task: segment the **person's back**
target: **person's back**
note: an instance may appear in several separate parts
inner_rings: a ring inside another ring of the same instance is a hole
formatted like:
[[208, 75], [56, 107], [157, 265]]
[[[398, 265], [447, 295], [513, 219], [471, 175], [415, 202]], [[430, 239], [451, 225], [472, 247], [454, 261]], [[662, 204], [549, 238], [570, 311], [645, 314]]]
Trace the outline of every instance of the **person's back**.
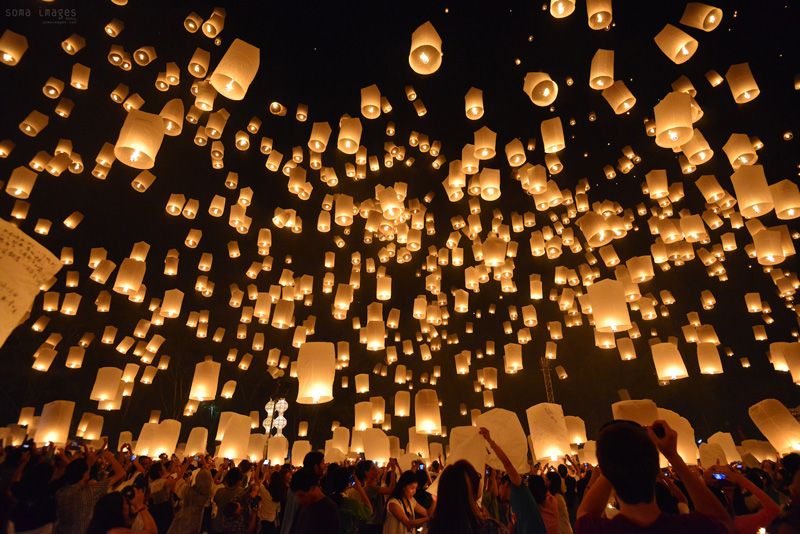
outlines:
[[301, 469], [293, 475], [290, 485], [290, 489], [297, 499], [300, 508], [299, 512], [293, 522], [292, 529], [292, 534], [340, 534], [337, 506], [331, 499], [325, 496], [319, 487], [317, 476], [311, 469]]
[[213, 482], [211, 474], [207, 468], [204, 467], [198, 471], [195, 479], [193, 485], [185, 487], [179, 496], [181, 499], [181, 508], [176, 512], [168, 530], [166, 534], [195, 534], [200, 531], [204, 509], [209, 500]]
[[232, 468], [227, 472], [223, 481], [223, 486], [218, 489], [214, 495], [213, 500], [217, 507], [217, 514], [213, 522], [213, 526], [214, 532], [223, 532], [223, 511], [226, 505], [237, 497], [244, 490], [240, 485], [243, 478], [241, 472], [238, 468]]
[[100, 482], [89, 482], [88, 477], [88, 466], [85, 460], [77, 459], [68, 464], [64, 476], [68, 484], [61, 488], [55, 495], [56, 499], [58, 520], [56, 534], [85, 534], [92, 516], [93, 509], [100, 498], [108, 492], [112, 479], [108, 478]]
[[543, 477], [539, 475], [531, 475], [528, 481], [528, 487], [532, 495], [538, 506], [547, 534], [558, 534], [559, 530], [559, 520], [558, 505], [553, 495], [548, 492], [546, 483]]
[[25, 468], [21, 480], [11, 485], [10, 491], [14, 499], [14, 504], [11, 510], [11, 519], [14, 524], [15, 532], [20, 533], [41, 528], [56, 521], [55, 498], [48, 485], [53, 473], [53, 467], [48, 462], [42, 462], [35, 465], [30, 465]]

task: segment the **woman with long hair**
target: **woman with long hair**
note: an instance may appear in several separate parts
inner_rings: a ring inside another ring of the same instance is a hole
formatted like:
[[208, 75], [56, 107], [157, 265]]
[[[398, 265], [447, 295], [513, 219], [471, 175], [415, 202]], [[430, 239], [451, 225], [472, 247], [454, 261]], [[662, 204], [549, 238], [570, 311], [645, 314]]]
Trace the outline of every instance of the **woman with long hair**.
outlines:
[[406, 471], [399, 478], [387, 504], [386, 518], [384, 525], [383, 534], [405, 534], [425, 524], [428, 520], [427, 511], [413, 499], [417, 489], [416, 476], [413, 471]]
[[454, 532], [466, 534], [492, 534], [507, 533], [506, 527], [494, 520], [485, 516], [477, 502], [480, 496], [481, 484], [480, 475], [467, 460], [459, 460], [445, 468], [439, 477], [438, 496], [435, 510], [429, 522], [429, 534], [444, 534]]
[[[113, 492], [105, 495], [99, 499], [95, 506], [93, 514], [87, 530], [87, 534], [157, 534], [158, 532], [155, 522], [144, 502], [144, 492], [136, 488], [133, 497], [129, 499], [119, 492]], [[141, 519], [142, 526], [135, 529], [131, 528]]]
[[259, 487], [259, 495], [262, 499], [258, 514], [261, 525], [261, 534], [272, 534], [278, 530], [278, 525], [277, 521], [281, 500], [285, 499], [286, 487], [284, 483], [284, 478], [280, 472], [272, 472], [263, 482]]

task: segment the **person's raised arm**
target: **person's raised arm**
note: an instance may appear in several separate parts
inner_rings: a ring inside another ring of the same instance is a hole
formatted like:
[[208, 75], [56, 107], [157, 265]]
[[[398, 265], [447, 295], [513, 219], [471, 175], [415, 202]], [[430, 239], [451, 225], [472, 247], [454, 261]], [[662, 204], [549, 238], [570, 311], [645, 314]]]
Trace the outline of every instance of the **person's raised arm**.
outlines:
[[663, 482], [666, 486], [670, 492], [673, 497], [680, 503], [685, 504], [688, 508], [688, 499], [686, 496], [668, 476], [662, 472], [659, 475], [659, 480]]
[[608, 479], [602, 475], [599, 465], [592, 470], [592, 474], [577, 512], [577, 518], [587, 515], [594, 517], [600, 517], [603, 513], [608, 502], [613, 487]]
[[224, 461], [223, 463], [217, 471], [216, 475], [214, 476], [213, 483], [217, 485], [221, 484], [224, 477], [227, 471], [229, 466], [227, 461]]
[[389, 495], [393, 493], [395, 488], [396, 482], [397, 477], [395, 471], [397, 468], [397, 464], [396, 459], [390, 459], [386, 469], [384, 480], [385, 480], [387, 476], [389, 480], [386, 486], [379, 486], [379, 495]]
[[110, 487], [114, 488], [113, 487], [125, 477], [126, 473], [121, 464], [117, 460], [115, 456], [109, 451], [106, 449], [102, 449], [103, 455], [106, 460], [110, 465], [112, 467], [113, 473], [110, 478]]
[[370, 514], [371, 516], [373, 512], [373, 508], [371, 503], [368, 497], [365, 492], [363, 487], [358, 477], [354, 475], [354, 487], [358, 493], [363, 504], [366, 504], [369, 508]]
[[131, 510], [132, 512], [140, 515], [143, 521], [143, 529], [138, 531], [129, 531], [133, 534], [157, 534], [158, 530], [154, 519], [150, 513], [145, 503], [145, 495], [143, 491], [137, 488], [134, 489], [135, 494], [134, 499], [130, 502]]
[[[401, 505], [396, 502], [390, 502], [387, 507], [388, 511], [393, 515], [408, 529], [415, 529], [425, 524], [428, 520], [427, 514], [420, 517], [417, 517], [413, 519], [409, 518]], [[426, 513], [424, 509], [418, 505], [419, 508], [422, 508], [423, 513]]]
[[750, 492], [759, 502], [762, 506], [764, 510], [769, 510], [768, 514], [774, 514], [775, 518], [780, 512], [780, 508], [773, 499], [749, 479], [737, 470], [726, 465], [717, 467], [715, 471], [725, 474], [728, 480]]
[[492, 470], [489, 475], [490, 476], [484, 477], [487, 479], [488, 483], [487, 491], [496, 496], [500, 495], [499, 494], [498, 483], [499, 470]]
[[[660, 452], [665, 456], [682, 482], [697, 511], [717, 520], [731, 532], [733, 531], [733, 522], [725, 508], [706, 485], [701, 477], [696, 476], [687, 465], [677, 452], [677, 432], [671, 428], [665, 420], [655, 420], [653, 425], [647, 428], [648, 433]], [[663, 437], [659, 437], [655, 432], [659, 427], [663, 429]]]
[[496, 455], [503, 465], [505, 471], [509, 476], [511, 483], [518, 488], [522, 483], [522, 478], [508, 458], [504, 451], [492, 440], [489, 430], [483, 427], [480, 427], [479, 432]]

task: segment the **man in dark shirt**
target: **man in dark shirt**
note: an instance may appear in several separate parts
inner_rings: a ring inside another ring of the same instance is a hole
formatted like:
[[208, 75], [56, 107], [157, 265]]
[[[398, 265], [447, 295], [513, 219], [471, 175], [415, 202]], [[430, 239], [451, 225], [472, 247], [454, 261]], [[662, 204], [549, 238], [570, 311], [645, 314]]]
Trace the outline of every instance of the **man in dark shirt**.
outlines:
[[296, 497], [301, 508], [292, 526], [291, 533], [296, 534], [340, 534], [337, 506], [332, 500], [325, 496], [318, 485], [318, 479], [315, 473], [311, 470], [303, 468], [297, 471], [291, 479], [290, 488]]
[[[677, 433], [660, 419], [646, 429], [632, 421], [615, 421], [602, 428], [597, 439], [598, 468], [594, 469], [585, 494], [577, 513], [576, 534], [619, 534], [638, 533], [725, 534], [733, 531], [733, 524], [725, 509], [703, 482], [701, 478], [691, 471], [677, 452]], [[655, 502], [655, 485], [659, 470], [659, 451], [664, 455], [684, 484], [697, 512], [684, 515], [663, 514]], [[620, 509], [619, 513], [610, 520], [602, 516], [613, 488]]]

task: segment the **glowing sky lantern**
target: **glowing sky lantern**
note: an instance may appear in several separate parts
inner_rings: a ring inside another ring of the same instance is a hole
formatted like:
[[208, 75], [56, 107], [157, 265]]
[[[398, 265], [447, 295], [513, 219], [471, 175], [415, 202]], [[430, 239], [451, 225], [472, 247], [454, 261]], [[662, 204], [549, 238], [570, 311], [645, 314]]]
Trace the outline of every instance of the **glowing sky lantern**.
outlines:
[[165, 131], [164, 124], [160, 116], [135, 110], [131, 110], [128, 114], [120, 132], [119, 138], [114, 148], [114, 154], [119, 161], [134, 168], [141, 169], [151, 169], [154, 165], [156, 156], [160, 148]]
[[210, 84], [222, 95], [233, 100], [242, 100], [256, 75], [259, 66], [260, 52], [258, 48], [239, 39], [235, 39], [230, 46], [211, 75]]
[[303, 404], [312, 404], [328, 402], [333, 400], [332, 389], [336, 363], [333, 343], [309, 342], [302, 345], [299, 352], [297, 372], [300, 383], [297, 402]]
[[438, 70], [442, 62], [442, 41], [432, 24], [428, 21], [419, 27], [413, 32], [411, 40], [411, 46], [409, 56], [409, 64], [416, 73], [424, 75], [432, 74]]

